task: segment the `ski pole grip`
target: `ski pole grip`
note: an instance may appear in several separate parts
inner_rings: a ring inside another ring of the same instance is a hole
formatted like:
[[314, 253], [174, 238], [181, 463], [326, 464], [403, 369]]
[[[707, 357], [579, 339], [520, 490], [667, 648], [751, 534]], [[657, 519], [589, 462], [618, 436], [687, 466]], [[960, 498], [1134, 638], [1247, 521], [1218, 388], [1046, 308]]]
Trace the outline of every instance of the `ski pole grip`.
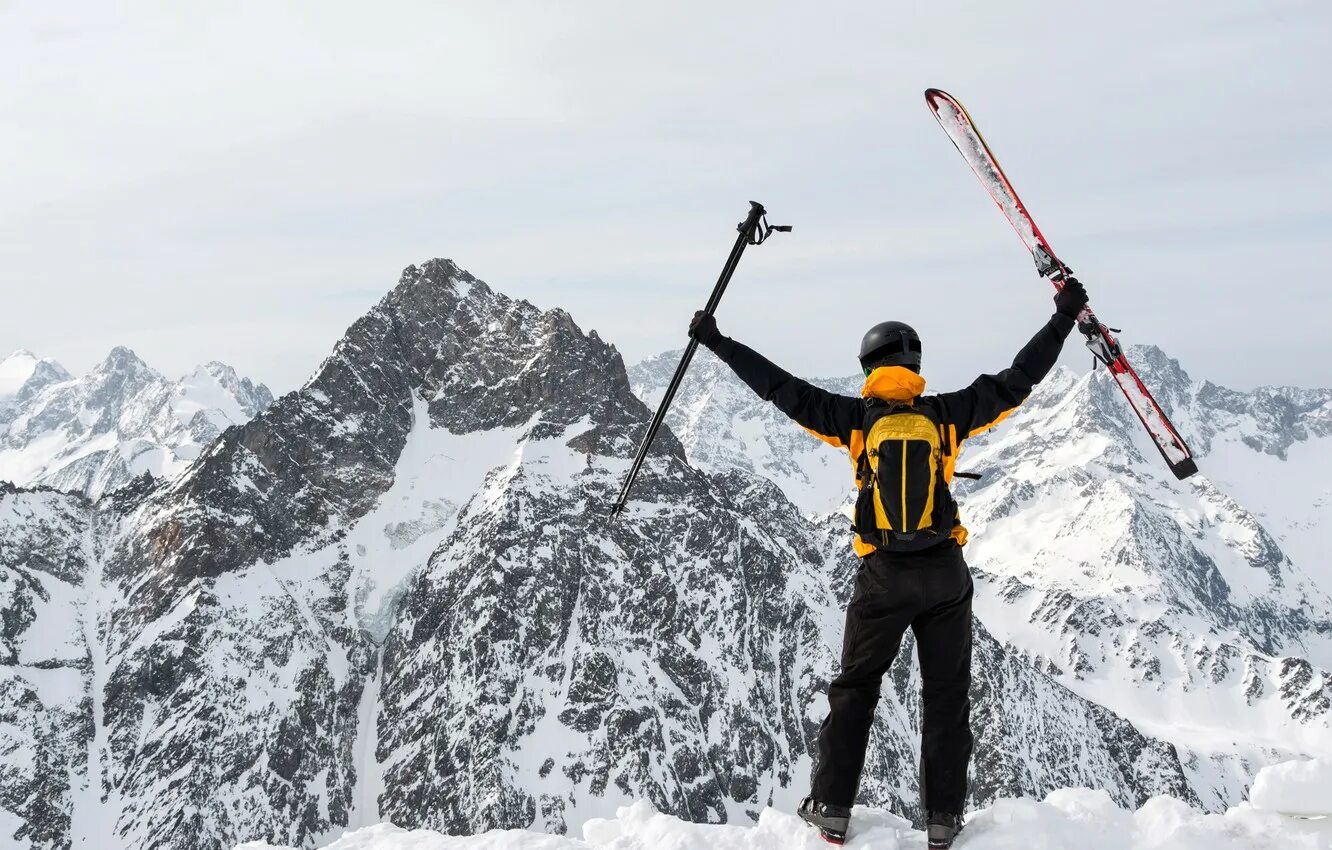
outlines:
[[737, 231], [743, 234], [748, 234], [752, 232], [759, 221], [767, 212], [761, 203], [753, 201], [749, 201], [751, 208], [745, 220], [740, 223], [737, 227]]

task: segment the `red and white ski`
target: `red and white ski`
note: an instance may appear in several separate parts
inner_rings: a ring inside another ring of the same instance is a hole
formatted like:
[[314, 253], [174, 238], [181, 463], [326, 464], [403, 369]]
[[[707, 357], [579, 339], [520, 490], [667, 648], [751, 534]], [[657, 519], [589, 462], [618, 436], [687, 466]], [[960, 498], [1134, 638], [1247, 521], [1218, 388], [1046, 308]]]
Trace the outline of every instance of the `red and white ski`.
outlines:
[[[1058, 290], [1072, 273], [1070, 268], [1059, 260], [1020, 199], [966, 110], [954, 97], [938, 89], [928, 89], [925, 93], [926, 102], [939, 123], [1032, 254], [1038, 273], [1048, 278]], [[1125, 356], [1111, 329], [1099, 321], [1089, 305], [1078, 317], [1078, 326], [1095, 358], [1106, 366], [1175, 476], [1182, 480], [1198, 471], [1190, 450]]]

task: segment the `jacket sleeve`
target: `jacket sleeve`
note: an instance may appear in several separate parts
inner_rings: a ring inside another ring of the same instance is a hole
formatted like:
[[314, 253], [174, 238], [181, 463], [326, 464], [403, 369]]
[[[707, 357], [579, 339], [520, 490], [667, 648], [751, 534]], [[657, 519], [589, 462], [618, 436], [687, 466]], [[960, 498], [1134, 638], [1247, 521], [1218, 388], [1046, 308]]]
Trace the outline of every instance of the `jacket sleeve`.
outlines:
[[821, 439], [835, 446], [849, 445], [852, 431], [862, 426], [863, 406], [860, 399], [831, 393], [793, 376], [750, 348], [727, 337], [721, 336], [708, 347], [724, 362], [760, 397], [772, 403], [789, 417]]
[[995, 374], [980, 375], [968, 388], [938, 396], [945, 420], [956, 427], [959, 440], [981, 433], [998, 424], [1026, 399], [1032, 390], [1052, 369], [1074, 324], [1073, 318], [1056, 313], [1047, 322], [1018, 353], [1009, 367]]

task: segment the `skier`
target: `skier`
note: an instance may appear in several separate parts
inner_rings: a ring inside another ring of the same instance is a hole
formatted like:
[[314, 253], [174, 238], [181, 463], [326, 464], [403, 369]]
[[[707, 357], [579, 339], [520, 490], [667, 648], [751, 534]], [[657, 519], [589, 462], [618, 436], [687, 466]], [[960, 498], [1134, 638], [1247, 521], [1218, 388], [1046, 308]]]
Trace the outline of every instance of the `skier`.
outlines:
[[860, 560], [845, 625], [840, 672], [829, 685], [829, 711], [820, 728], [811, 792], [800, 804], [798, 814], [835, 845], [844, 841], [860, 778], [881, 681], [896, 656], [905, 630], [910, 626], [915, 636], [921, 672], [923, 708], [920, 781], [930, 848], [949, 848], [961, 827], [972, 742], [969, 693], [972, 638], [972, 581], [961, 551], [968, 537], [948, 488], [962, 441], [1002, 422], [1050, 371], [1088, 298], [1082, 283], [1071, 277], [1055, 296], [1056, 312], [1001, 373], [980, 376], [966, 390], [924, 396], [920, 338], [908, 324], [890, 321], [875, 325], [864, 336], [858, 357], [866, 377], [860, 399], [827, 392], [791, 375], [751, 349], [719, 333], [714, 316], [698, 311], [690, 324], [690, 334], [724, 361], [752, 390], [823, 441], [848, 450], [856, 470], [855, 551]]

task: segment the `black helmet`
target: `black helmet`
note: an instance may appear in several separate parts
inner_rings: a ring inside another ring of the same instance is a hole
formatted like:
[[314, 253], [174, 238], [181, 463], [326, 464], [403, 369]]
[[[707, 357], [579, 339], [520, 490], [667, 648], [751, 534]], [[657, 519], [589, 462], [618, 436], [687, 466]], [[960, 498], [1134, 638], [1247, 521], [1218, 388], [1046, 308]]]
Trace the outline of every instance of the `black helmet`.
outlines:
[[869, 369], [877, 366], [890, 365], [905, 366], [919, 371], [921, 363], [921, 340], [915, 330], [905, 323], [894, 321], [887, 321], [874, 326], [865, 335], [862, 341], [859, 357], [862, 367]]

